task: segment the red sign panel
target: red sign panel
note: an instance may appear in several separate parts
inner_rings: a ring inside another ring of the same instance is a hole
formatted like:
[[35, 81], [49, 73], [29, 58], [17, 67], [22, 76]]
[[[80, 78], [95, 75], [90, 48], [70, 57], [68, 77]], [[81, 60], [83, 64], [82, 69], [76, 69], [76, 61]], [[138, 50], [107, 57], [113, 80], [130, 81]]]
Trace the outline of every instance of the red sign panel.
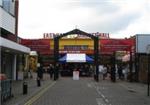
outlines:
[[50, 40], [48, 39], [33, 39], [35, 40], [29, 39], [21, 39], [21, 44], [22, 44], [30, 48], [31, 48], [32, 51], [36, 51], [40, 53], [41, 54], [50, 54]]
[[103, 54], [111, 54], [116, 51], [131, 51], [132, 49], [133, 47], [134, 49], [135, 44], [135, 40], [133, 39], [103, 39], [99, 41], [100, 47], [100, 53]]

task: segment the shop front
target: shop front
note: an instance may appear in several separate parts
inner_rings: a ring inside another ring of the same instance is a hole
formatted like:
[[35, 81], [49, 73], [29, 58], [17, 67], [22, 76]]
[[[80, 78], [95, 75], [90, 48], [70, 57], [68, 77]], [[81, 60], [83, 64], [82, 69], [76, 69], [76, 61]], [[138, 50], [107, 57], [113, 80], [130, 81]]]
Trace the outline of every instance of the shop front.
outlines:
[[[20, 79], [17, 77], [21, 76], [19, 74], [19, 71], [23, 72], [26, 70], [24, 69], [28, 70], [27, 69], [26, 67], [25, 69], [26, 64], [26, 60], [25, 59], [29, 53], [30, 51], [30, 49], [17, 43], [11, 41], [4, 38], [0, 37], [0, 42], [1, 40], [0, 46], [1, 52], [0, 57], [1, 55], [0, 59], [1, 57], [1, 74], [5, 74], [7, 78], [8, 79], [15, 80]], [[22, 78], [23, 80], [23, 77], [19, 77]]]

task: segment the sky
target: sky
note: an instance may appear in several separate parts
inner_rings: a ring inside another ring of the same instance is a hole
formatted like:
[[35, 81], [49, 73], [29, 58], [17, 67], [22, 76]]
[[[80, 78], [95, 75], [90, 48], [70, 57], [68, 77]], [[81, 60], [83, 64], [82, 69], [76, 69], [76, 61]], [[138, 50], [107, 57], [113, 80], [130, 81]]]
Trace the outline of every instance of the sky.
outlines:
[[109, 33], [111, 38], [123, 38], [127, 37], [128, 38], [136, 34], [150, 34], [150, 0], [19, 0], [19, 24], [18, 31], [19, 37], [23, 38], [27, 38], [31, 39], [36, 38], [43, 38], [43, 33], [65, 33], [74, 29], [77, 28], [88, 33], [94, 33], [98, 32], [103, 33]]

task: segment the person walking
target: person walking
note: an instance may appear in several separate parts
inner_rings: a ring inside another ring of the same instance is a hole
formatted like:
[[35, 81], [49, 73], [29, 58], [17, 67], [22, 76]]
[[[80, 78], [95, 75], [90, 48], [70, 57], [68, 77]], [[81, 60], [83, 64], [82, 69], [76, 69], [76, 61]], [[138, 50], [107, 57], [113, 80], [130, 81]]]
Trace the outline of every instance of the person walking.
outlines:
[[54, 78], [53, 77], [54, 72], [54, 68], [52, 64], [51, 63], [48, 69], [48, 71], [50, 75], [50, 79]]
[[122, 66], [120, 65], [118, 69], [118, 71], [119, 79], [122, 80], [123, 79]]
[[107, 76], [107, 68], [104, 66], [102, 70], [103, 75], [103, 79], [104, 81]]
[[113, 64], [111, 67], [111, 80], [112, 82], [116, 82], [116, 73], [115, 66]]
[[41, 85], [41, 81], [43, 73], [42, 68], [39, 62], [37, 65], [37, 86], [40, 87]]
[[59, 77], [59, 64], [56, 64], [55, 68], [54, 69], [54, 80], [57, 80]]

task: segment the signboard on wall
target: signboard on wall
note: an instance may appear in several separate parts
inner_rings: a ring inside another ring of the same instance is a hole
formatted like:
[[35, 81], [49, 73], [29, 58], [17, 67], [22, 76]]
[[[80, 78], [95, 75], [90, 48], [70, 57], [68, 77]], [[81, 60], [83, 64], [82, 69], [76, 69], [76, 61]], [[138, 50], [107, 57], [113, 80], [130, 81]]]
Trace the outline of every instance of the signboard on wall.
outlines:
[[113, 54], [113, 52], [120, 51], [131, 51], [132, 49], [135, 45], [135, 40], [133, 39], [104, 39], [100, 40], [99, 44], [100, 42], [100, 50], [101, 54]]
[[[64, 34], [62, 33], [44, 33], [43, 36], [44, 39], [53, 38], [57, 36]], [[109, 33], [101, 33], [98, 32], [94, 33], [88, 33], [94, 36], [96, 36], [100, 38], [109, 38]], [[74, 34], [72, 35], [71, 35], [63, 37], [64, 38], [81, 38], [85, 39], [86, 38], [90, 38], [84, 35]]]
[[32, 39], [34, 40], [28, 39], [21, 39], [21, 44], [22, 44], [32, 49], [30, 50], [32, 51], [36, 51], [40, 53], [41, 54], [50, 54], [50, 40], [48, 39]]
[[136, 52], [139, 53], [146, 53], [147, 51], [147, 46], [150, 45], [150, 34], [137, 34], [136, 37]]

